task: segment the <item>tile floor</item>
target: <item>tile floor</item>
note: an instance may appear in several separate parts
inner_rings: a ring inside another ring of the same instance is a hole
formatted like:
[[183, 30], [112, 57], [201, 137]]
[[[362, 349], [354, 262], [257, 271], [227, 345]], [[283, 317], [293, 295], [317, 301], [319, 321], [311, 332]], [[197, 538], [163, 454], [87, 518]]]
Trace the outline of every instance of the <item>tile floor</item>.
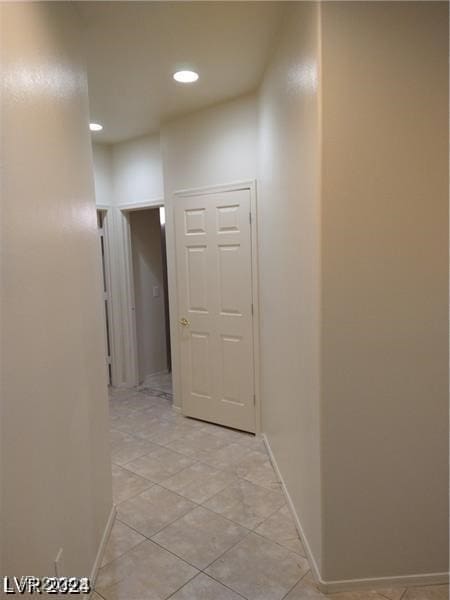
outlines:
[[325, 596], [318, 591], [313, 582], [303, 548], [262, 441], [254, 436], [186, 418], [172, 410], [170, 377], [147, 379], [138, 390], [110, 390], [110, 407], [114, 500], [117, 505], [117, 517], [96, 583], [93, 600], [241, 600], [448, 600], [448, 586], [386, 589], [368, 592], [341, 593]]
[[167, 397], [167, 399], [171, 399], [172, 393], [172, 380], [171, 373], [164, 372], [146, 376], [144, 382], [137, 388], [141, 391], [158, 396]]

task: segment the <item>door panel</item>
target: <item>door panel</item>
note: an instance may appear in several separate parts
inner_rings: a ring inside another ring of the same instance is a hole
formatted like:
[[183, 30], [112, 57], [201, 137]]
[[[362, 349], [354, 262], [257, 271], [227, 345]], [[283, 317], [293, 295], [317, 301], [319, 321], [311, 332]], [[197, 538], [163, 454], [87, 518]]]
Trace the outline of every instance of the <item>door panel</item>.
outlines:
[[179, 298], [179, 318], [187, 320], [180, 327], [181, 379], [183, 411], [186, 415], [248, 431], [255, 431], [253, 350], [252, 292], [250, 205], [250, 189], [175, 198], [175, 216], [177, 267], [177, 282]]
[[222, 378], [221, 384], [222, 390], [221, 402], [230, 402], [242, 406], [246, 403], [243, 395], [245, 388], [243, 390], [240, 366], [242, 360], [245, 360], [245, 350], [243, 347], [241, 338], [236, 336], [229, 336], [221, 335], [221, 350], [222, 368], [221, 372]]
[[191, 392], [196, 396], [211, 399], [213, 394], [211, 379], [211, 372], [209, 359], [210, 355], [210, 337], [208, 333], [192, 332], [189, 339], [190, 378]]
[[208, 305], [207, 290], [208, 285], [207, 278], [207, 246], [191, 246], [186, 248], [186, 274], [188, 285], [188, 312], [208, 312], [207, 305]]
[[219, 285], [219, 306], [221, 315], [238, 316], [241, 318], [245, 309], [246, 293], [245, 287], [241, 285], [245, 274], [245, 266], [242, 262], [243, 259], [241, 249], [239, 245], [219, 245], [217, 249], [218, 251], [218, 265], [219, 271], [218, 275]]

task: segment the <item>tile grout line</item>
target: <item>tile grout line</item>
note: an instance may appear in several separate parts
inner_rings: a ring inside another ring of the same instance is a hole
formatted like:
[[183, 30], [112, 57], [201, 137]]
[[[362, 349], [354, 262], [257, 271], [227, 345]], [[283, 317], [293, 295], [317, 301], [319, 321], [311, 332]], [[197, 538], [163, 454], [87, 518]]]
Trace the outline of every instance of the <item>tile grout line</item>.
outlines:
[[213, 576], [211, 574], [204, 572], [206, 571], [201, 571], [201, 573], [207, 577], [211, 578], [212, 580], [226, 588], [245, 600], [249, 600], [248, 598], [239, 592], [223, 582], [217, 579]]
[[[310, 567], [300, 578], [286, 593], [280, 600], [285, 600], [287, 597], [296, 586], [311, 572]], [[309, 567], [309, 562], [308, 565]]]
[[[201, 508], [213, 514], [222, 518], [232, 524], [241, 527], [247, 531], [246, 535], [244, 536], [205, 567], [206, 570], [209, 566], [224, 555], [229, 550], [251, 533], [252, 533], [265, 540], [307, 561], [307, 557], [276, 541], [256, 531], [256, 529], [283, 507], [277, 509], [252, 529], [219, 513], [178, 493], [163, 487], [155, 482], [152, 487], [156, 486], [168, 491], [187, 501], [192, 502], [195, 506], [182, 515], [172, 520], [159, 529], [149, 537], [128, 523], [120, 518], [119, 511], [119, 505], [117, 505], [118, 513], [117, 520], [148, 540], [167, 550], [185, 562], [198, 569], [197, 567], [163, 546], [153, 539], [153, 537], [164, 531], [168, 527], [184, 517], [197, 508]], [[137, 495], [145, 493], [149, 488]], [[130, 550], [128, 550], [119, 556], [122, 556]], [[137, 498], [134, 495], [131, 499]], [[123, 502], [129, 501], [125, 499]]]
[[[118, 518], [116, 519], [131, 529], [145, 538], [145, 539], [134, 546], [119, 556], [110, 561], [101, 568], [103, 568], [107, 566], [116, 560], [124, 556], [129, 552], [138, 546], [148, 541], [154, 544], [163, 550], [169, 553], [173, 556], [195, 569], [196, 569], [197, 573], [185, 584], [177, 589], [180, 589], [200, 573], [204, 574], [232, 590], [234, 592], [238, 593], [241, 597], [243, 596], [234, 590], [235, 589], [230, 588], [209, 574], [205, 572], [205, 569], [209, 568], [215, 561], [220, 559], [224, 554], [233, 548], [250, 534], [254, 532], [245, 528], [247, 533], [234, 543], [222, 553], [202, 569], [186, 560], [186, 559], [181, 557], [169, 549], [161, 545], [161, 544], [145, 535]], [[186, 515], [182, 515], [167, 525], [168, 526], [173, 523], [180, 519]], [[163, 528], [154, 534], [155, 536], [166, 528], [165, 525]], [[200, 505], [198, 505], [194, 508], [205, 508]], [[232, 521], [229, 521], [235, 525], [237, 524]], [[109, 588], [116, 584], [112, 584]]]
[[[145, 479], [151, 483], [149, 487], [142, 491], [120, 502], [117, 506], [129, 500], [131, 500], [144, 493], [153, 487], [157, 486], [193, 503], [197, 507], [201, 507], [216, 515], [257, 535], [305, 559], [306, 557], [285, 545], [255, 530], [262, 525], [270, 518], [282, 509], [284, 505], [279, 506], [262, 519], [254, 528], [250, 528], [245, 525], [226, 516], [205, 505], [208, 502], [236, 483], [236, 481], [226, 485], [220, 490], [200, 503], [182, 494], [164, 486], [163, 483], [172, 477], [188, 469], [196, 464], [205, 464], [199, 461], [188, 467], [183, 468], [167, 478], [159, 482], [156, 482], [118, 465], [115, 465], [129, 472]], [[261, 486], [241, 477], [236, 476], [237, 481], [243, 481], [250, 483], [256, 487], [269, 493], [275, 490]], [[156, 535], [161, 532], [167, 527], [183, 517], [189, 513], [186, 513], [164, 525], [164, 527], [153, 534]], [[152, 541], [150, 538], [124, 521], [117, 519], [141, 535]], [[227, 469], [216, 469], [222, 472], [227, 472]]]
[[[202, 571], [195, 566], [166, 548], [155, 542], [146, 536], [142, 536], [146, 538], [135, 546], [127, 551], [117, 558], [117, 560], [130, 552], [139, 546], [146, 543], [146, 542], [150, 542], [157, 546], [161, 549], [167, 552], [173, 556], [178, 560], [180, 560], [197, 571], [190, 579], [173, 593], [175, 593], [180, 589], [187, 583], [188, 583], [198, 575]], [[105, 588], [107, 589], [116, 585], [129, 576], [125, 574], [121, 579], [110, 585]], [[95, 589], [92, 591], [94, 591], [106, 600], [108, 600]], [[115, 559], [109, 562], [105, 567], [111, 564]], [[164, 600], [166, 600], [171, 596], [167, 596]]]
[[[116, 463], [112, 463], [125, 469], [126, 469], [128, 465], [137, 460], [146, 456], [150, 456], [161, 449], [167, 450], [176, 454], [183, 458], [191, 458], [186, 455], [173, 450], [163, 445], [151, 442], [160, 447], [154, 450], [149, 452], [145, 454], [134, 458], [129, 461], [122, 466]], [[146, 477], [139, 474], [127, 468], [130, 472], [145, 478]], [[189, 467], [184, 467], [179, 470], [183, 470]], [[193, 461], [196, 462], [201, 462], [199, 461]]]
[[181, 586], [168, 596], [161, 600], [171, 600], [169, 599], [174, 597], [173, 596], [181, 590], [187, 585], [193, 581], [199, 574], [198, 572]]

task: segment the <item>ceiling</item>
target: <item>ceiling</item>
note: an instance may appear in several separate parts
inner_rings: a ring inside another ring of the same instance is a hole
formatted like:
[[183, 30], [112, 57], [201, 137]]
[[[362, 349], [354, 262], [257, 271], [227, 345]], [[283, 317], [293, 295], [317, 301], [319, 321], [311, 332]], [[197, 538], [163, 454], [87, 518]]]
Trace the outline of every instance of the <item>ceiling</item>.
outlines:
[[[95, 141], [114, 143], [159, 130], [163, 121], [254, 90], [260, 81], [269, 56], [274, 46], [285, 6], [285, 2], [135, 2], [75, 2], [85, 26], [91, 120], [103, 124], [103, 131], [95, 134]], [[174, 71], [187, 67], [199, 72], [200, 78], [197, 83], [189, 85], [178, 84], [171, 78]]]

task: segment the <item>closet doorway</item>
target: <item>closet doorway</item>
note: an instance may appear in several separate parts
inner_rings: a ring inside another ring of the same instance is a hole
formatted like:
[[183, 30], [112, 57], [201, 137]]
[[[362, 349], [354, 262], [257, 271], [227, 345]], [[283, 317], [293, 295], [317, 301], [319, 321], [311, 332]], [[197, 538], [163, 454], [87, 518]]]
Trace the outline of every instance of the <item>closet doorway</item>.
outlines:
[[139, 388], [163, 396], [172, 395], [170, 332], [165, 229], [165, 211], [163, 206], [126, 211], [126, 215], [129, 226], [130, 258], [130, 275], [132, 279], [132, 311], [134, 320], [137, 376]]

